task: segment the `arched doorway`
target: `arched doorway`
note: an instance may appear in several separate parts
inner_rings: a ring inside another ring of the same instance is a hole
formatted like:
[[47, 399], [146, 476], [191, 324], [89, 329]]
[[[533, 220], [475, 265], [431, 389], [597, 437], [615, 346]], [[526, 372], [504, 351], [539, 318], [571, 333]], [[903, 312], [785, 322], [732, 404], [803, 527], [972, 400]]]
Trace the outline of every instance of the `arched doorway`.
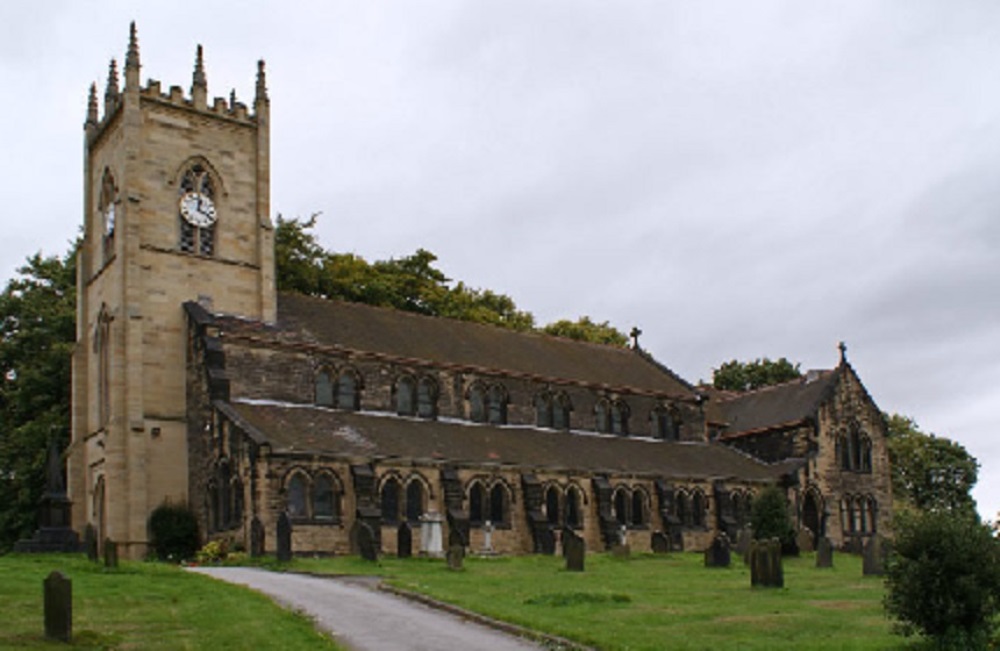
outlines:
[[822, 529], [823, 521], [821, 516], [822, 510], [821, 501], [822, 499], [816, 490], [807, 490], [803, 498], [801, 520], [803, 526], [808, 528], [812, 532], [814, 547], [820, 537], [826, 534]]

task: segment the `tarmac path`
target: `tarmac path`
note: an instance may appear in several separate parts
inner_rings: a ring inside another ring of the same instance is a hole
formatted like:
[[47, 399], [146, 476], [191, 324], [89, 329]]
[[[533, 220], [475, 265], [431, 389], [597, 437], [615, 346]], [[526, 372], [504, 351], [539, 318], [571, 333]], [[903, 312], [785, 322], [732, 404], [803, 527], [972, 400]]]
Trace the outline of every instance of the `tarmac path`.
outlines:
[[269, 596], [282, 605], [304, 612], [314, 619], [318, 627], [331, 633], [337, 642], [355, 651], [458, 651], [473, 650], [506, 651], [536, 651], [543, 648], [534, 643], [410, 600], [368, 587], [356, 578], [324, 578], [241, 567], [193, 567], [188, 570], [232, 583], [244, 585]]

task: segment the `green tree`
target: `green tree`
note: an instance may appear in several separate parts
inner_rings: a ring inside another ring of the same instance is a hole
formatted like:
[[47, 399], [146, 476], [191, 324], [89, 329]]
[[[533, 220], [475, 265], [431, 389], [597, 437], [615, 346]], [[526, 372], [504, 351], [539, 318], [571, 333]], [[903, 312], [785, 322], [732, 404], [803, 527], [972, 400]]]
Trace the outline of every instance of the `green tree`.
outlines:
[[905, 515], [897, 519], [894, 552], [887, 569], [885, 606], [888, 613], [900, 623], [900, 632], [906, 635], [919, 633], [934, 639], [938, 648], [963, 649], [988, 648], [994, 618], [1000, 608], [1000, 548], [989, 527], [970, 515], [940, 511]]
[[921, 511], [946, 511], [974, 514], [976, 505], [971, 492], [978, 479], [978, 461], [960, 444], [945, 438], [923, 432], [912, 418], [897, 414], [892, 414], [886, 417], [888, 428], [888, 446], [894, 494], [896, 500]]
[[40, 253], [30, 257], [0, 295], [0, 550], [8, 549], [16, 540], [29, 534], [35, 528], [38, 504], [44, 490], [47, 440], [56, 435], [60, 449], [65, 449], [69, 439], [70, 357], [75, 339], [75, 247], [63, 257], [43, 257]]
[[713, 369], [713, 383], [714, 387], [721, 390], [740, 391], [748, 391], [767, 386], [784, 383], [801, 377], [800, 363], [792, 363], [783, 356], [775, 362], [765, 357], [756, 359], [752, 362], [740, 362], [736, 360], [732, 360], [723, 364], [717, 369]]
[[629, 340], [626, 335], [612, 326], [608, 322], [596, 323], [586, 316], [582, 316], [576, 321], [560, 320], [545, 326], [543, 330], [546, 334], [578, 340], [624, 347]]
[[758, 540], [768, 540], [772, 538], [777, 538], [781, 541], [783, 549], [789, 549], [794, 544], [794, 531], [788, 511], [788, 505], [784, 491], [773, 485], [766, 488], [753, 500], [751, 512], [751, 523], [754, 538]]

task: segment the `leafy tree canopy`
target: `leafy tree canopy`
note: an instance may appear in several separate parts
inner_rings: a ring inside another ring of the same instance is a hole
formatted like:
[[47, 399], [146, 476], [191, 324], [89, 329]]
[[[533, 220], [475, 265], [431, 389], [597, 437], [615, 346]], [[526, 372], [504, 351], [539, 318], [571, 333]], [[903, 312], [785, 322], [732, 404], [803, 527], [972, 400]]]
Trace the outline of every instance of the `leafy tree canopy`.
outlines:
[[794, 538], [794, 531], [788, 511], [788, 504], [784, 493], [776, 486], [767, 486], [753, 501], [751, 512], [751, 523], [754, 539], [761, 540], [768, 540], [772, 538], [777, 538], [782, 542], [783, 548], [792, 545]]
[[977, 481], [979, 464], [977, 460], [959, 443], [921, 431], [914, 419], [898, 414], [886, 416], [888, 427], [888, 442], [894, 494], [895, 499], [921, 511], [939, 511], [974, 514], [976, 506], [971, 491]]
[[48, 438], [55, 436], [61, 449], [65, 449], [69, 439], [70, 357], [75, 338], [75, 247], [64, 257], [43, 257], [40, 253], [30, 257], [0, 294], [0, 550], [7, 549], [17, 540], [30, 534], [36, 524], [37, 507], [45, 486], [45, 464]]
[[577, 321], [560, 320], [545, 326], [542, 331], [551, 335], [569, 338], [577, 340], [608, 344], [623, 347], [628, 343], [626, 335], [610, 325], [607, 321], [600, 323], [593, 322], [588, 316], [580, 316]]
[[740, 362], [736, 360], [732, 360], [723, 364], [717, 369], [713, 369], [713, 384], [716, 389], [742, 392], [757, 389], [762, 387], [784, 383], [802, 377], [799, 363], [793, 364], [783, 356], [775, 362], [765, 357], [749, 362]]

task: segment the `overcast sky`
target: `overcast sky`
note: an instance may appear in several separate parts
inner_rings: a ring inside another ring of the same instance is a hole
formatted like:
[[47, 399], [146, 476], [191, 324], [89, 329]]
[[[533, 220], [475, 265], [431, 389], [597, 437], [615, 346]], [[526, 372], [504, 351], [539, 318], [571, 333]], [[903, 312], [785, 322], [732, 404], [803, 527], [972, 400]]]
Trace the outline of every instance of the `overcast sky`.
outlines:
[[976, 496], [983, 516], [993, 519], [1000, 508], [1000, 254], [1000, 4], [992, 0], [645, 2], [485, 2], [199, 2], [141, 3], [68, 0], [0, 5], [0, 172], [5, 207], [0, 245], [0, 280], [36, 251], [63, 253], [82, 219], [83, 124], [89, 83], [103, 92], [109, 59], [124, 57], [130, 19], [138, 22], [143, 78], [190, 87], [195, 44], [204, 44], [210, 96], [236, 95], [250, 103], [257, 58], [266, 58], [272, 109], [272, 210], [289, 217], [322, 212], [318, 229], [323, 246], [377, 260], [429, 248], [450, 277], [507, 294], [542, 323], [585, 314], [623, 329], [642, 327], [641, 345], [691, 382], [710, 378], [712, 368], [727, 360], [785, 356], [808, 369], [835, 366], [838, 340], [847, 341], [849, 358], [882, 410], [913, 416], [924, 429], [961, 441], [982, 463]]

